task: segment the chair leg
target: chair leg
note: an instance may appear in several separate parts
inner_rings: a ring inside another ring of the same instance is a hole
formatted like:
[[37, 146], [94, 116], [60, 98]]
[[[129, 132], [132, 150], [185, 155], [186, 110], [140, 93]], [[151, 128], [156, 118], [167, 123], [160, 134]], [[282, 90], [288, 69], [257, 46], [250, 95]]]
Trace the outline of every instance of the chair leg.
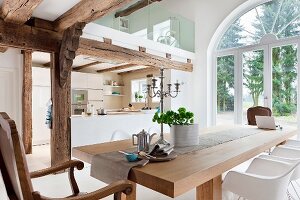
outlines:
[[117, 192], [119, 193], [115, 193], [114, 196], [114, 200], [122, 200], [122, 192]]

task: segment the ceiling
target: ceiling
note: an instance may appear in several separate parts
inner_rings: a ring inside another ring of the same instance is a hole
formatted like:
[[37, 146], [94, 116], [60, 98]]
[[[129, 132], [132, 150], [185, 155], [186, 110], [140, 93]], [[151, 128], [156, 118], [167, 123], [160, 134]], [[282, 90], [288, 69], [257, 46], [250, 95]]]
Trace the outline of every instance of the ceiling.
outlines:
[[[36, 8], [33, 13], [33, 17], [35, 17], [51, 21], [53, 21], [56, 19], [75, 5], [81, 1], [79, 0], [44, 0]], [[196, 0], [184, 0], [186, 1], [178, 0], [161, 0], [160, 4], [175, 13], [179, 13], [181, 15], [189, 19], [194, 20], [194, 4]], [[110, 63], [107, 61], [101, 60], [98, 58], [92, 58], [88, 56], [84, 56], [80, 55], [75, 58], [73, 62], [73, 68], [88, 64], [97, 61], [104, 61], [104, 63], [98, 64], [85, 69], [80, 70], [83, 72], [90, 72], [94, 73], [98, 70], [114, 67], [124, 63]], [[50, 62], [50, 54], [41, 52], [33, 52], [33, 62], [35, 66], [42, 66]], [[117, 73], [134, 70], [136, 69], [147, 68], [144, 66], [137, 66], [115, 71]], [[139, 0], [133, 0], [131, 4], [136, 2]], [[0, 0], [0, 5], [2, 4], [3, 0]], [[126, 7], [130, 5], [129, 3]]]
[[[33, 12], [33, 16], [39, 18], [51, 21], [53, 21], [56, 19], [75, 5], [81, 1], [79, 0], [43, 0], [37, 7]], [[167, 9], [175, 13], [177, 13], [193, 21], [194, 21], [195, 9], [195, 4], [197, 0], [163, 0], [159, 3]], [[133, 0], [130, 4], [126, 5], [126, 7], [138, 1], [139, 0]], [[0, 0], [0, 5], [2, 4], [3, 0]]]
[[[110, 63], [102, 59], [92, 57], [88, 56], [80, 55], [73, 60], [73, 70], [77, 67], [92, 63], [96, 61], [99, 61], [104, 63], [94, 65], [81, 70], [80, 71], [80, 72], [93, 73], [97, 73], [97, 70], [101, 70], [119, 66], [119, 65], [123, 65], [125, 63]], [[32, 57], [33, 62], [33, 66], [38, 67], [49, 67], [50, 58], [50, 54], [49, 53], [39, 52], [33, 52]], [[147, 68], [146, 66], [145, 66], [132, 66], [134, 67], [129, 67], [125, 69], [112, 71], [110, 72], [119, 73], [140, 69]]]

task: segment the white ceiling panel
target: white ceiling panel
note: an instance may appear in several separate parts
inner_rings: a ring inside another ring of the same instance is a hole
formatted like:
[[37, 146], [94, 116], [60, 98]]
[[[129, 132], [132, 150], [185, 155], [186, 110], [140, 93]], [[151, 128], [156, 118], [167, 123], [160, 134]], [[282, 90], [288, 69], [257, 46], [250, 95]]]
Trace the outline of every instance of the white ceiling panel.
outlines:
[[81, 1], [79, 0], [43, 0], [41, 4], [39, 4], [37, 8], [34, 10], [33, 15], [35, 17], [51, 21], [53, 21], [56, 19], [71, 8], [79, 2]]
[[120, 70], [113, 71], [114, 73], [118, 73], [130, 71], [135, 70], [147, 68], [146, 66], [134, 66], [132, 67]]
[[88, 64], [93, 62], [95, 62], [84, 58], [88, 57], [83, 55], [78, 55], [73, 61], [73, 67], [76, 67]]

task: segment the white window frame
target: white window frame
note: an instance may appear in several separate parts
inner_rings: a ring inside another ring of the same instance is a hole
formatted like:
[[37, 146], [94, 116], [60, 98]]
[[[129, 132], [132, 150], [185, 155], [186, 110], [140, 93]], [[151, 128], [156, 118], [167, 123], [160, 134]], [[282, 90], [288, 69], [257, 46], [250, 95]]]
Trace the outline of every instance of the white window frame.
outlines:
[[143, 78], [141, 79], [135, 79], [131, 80], [131, 102], [136, 103], [143, 103], [141, 102], [136, 102], [135, 99], [135, 94], [133, 94], [137, 91], [133, 91], [133, 81], [138, 81], [139, 83], [139, 93], [140, 91], [142, 95], [144, 95], [141, 87], [141, 82], [144, 81], [147, 83], [147, 78]]
[[272, 108], [272, 48], [280, 46], [293, 45], [293, 44], [297, 45], [297, 59], [298, 61], [296, 66], [297, 70], [297, 120], [298, 128], [300, 128], [300, 67], [300, 36], [292, 37], [281, 39], [267, 43], [245, 46], [232, 49], [220, 50], [215, 50], [213, 58], [213, 82], [212, 87], [214, 92], [212, 97], [213, 99], [213, 116], [212, 124], [216, 126], [217, 110], [217, 57], [229, 55], [234, 55], [234, 77], [234, 88], [234, 124], [242, 124], [243, 120], [242, 115], [243, 94], [242, 89], [243, 78], [242, 63], [242, 53], [244, 52], [262, 49], [264, 52], [264, 96], [265, 100], [264, 105]]

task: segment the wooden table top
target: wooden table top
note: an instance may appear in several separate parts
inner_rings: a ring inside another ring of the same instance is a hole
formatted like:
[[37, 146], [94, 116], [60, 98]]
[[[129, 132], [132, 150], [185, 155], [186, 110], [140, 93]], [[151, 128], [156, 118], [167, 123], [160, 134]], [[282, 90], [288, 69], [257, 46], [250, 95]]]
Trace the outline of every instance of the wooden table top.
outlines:
[[[173, 161], [160, 163], [151, 163], [142, 168], [133, 168], [129, 176], [130, 180], [173, 198], [178, 196], [214, 178], [247, 160], [272, 147], [297, 134], [297, 128], [284, 127], [282, 131], [278, 130], [262, 130], [259, 133], [242, 138], [188, 154], [180, 155]], [[97, 154], [127, 149], [133, 147], [131, 139], [119, 141], [78, 147], [73, 148], [72, 152], [74, 157], [91, 164], [92, 157]], [[201, 130], [200, 133], [212, 133], [217, 131], [226, 130], [233, 128], [238, 130], [243, 128], [243, 126], [222, 126]]]

